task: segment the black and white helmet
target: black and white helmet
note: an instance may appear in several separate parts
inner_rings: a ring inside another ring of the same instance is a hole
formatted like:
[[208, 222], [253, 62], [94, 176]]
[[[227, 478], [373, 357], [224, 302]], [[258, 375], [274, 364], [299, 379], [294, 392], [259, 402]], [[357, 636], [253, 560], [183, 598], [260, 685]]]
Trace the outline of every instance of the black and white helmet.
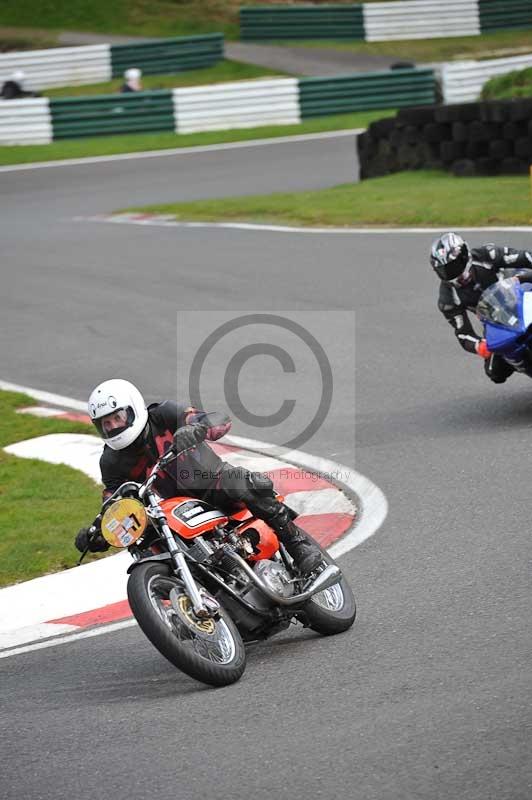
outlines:
[[431, 249], [430, 261], [431, 265], [441, 280], [457, 286], [467, 284], [471, 278], [472, 257], [470, 248], [460, 235], [450, 232], [444, 234], [433, 242]]
[[120, 450], [132, 444], [142, 433], [148, 421], [148, 413], [145, 402], [139, 390], [131, 382], [121, 379], [112, 379], [99, 384], [90, 395], [88, 403], [89, 415], [99, 434], [107, 445], [114, 450]]

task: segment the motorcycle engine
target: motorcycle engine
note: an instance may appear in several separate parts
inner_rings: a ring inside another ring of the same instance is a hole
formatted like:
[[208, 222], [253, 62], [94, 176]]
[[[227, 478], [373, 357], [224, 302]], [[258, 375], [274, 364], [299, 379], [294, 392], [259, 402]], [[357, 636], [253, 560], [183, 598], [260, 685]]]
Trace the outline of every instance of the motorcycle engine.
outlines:
[[189, 553], [199, 562], [202, 563], [209, 560], [214, 551], [214, 549], [210, 543], [205, 540], [203, 536], [196, 536], [188, 548]]
[[[261, 638], [271, 630], [271, 622], [265, 622], [264, 618], [243, 607], [222, 590], [215, 595], [224, 607], [231, 615], [245, 641], [251, 641], [257, 638]], [[253, 569], [268, 586], [271, 590], [281, 595], [288, 597], [295, 593], [295, 589], [290, 574], [282, 563], [270, 560], [264, 559], [253, 564]], [[250, 581], [247, 588], [241, 594], [242, 598], [257, 609], [267, 611], [273, 606], [273, 602], [268, 598]], [[283, 627], [288, 626], [288, 621]]]
[[[263, 582], [267, 584], [270, 589], [276, 593], [284, 597], [289, 597], [294, 594], [295, 588], [290, 576], [284, 564], [267, 559], [263, 559], [254, 564], [253, 569]], [[260, 608], [266, 609], [271, 605], [271, 601], [263, 595], [257, 587], [251, 585], [250, 589], [244, 596], [247, 601]]]

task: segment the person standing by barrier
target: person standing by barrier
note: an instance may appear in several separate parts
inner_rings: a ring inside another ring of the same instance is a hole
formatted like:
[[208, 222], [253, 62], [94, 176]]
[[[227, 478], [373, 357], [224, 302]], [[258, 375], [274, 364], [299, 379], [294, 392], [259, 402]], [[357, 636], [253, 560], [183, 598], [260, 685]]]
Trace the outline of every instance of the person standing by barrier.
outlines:
[[15, 70], [12, 74], [4, 83], [0, 92], [0, 98], [4, 100], [18, 99], [23, 98], [41, 96], [37, 93], [24, 90], [25, 74], [22, 70]]
[[142, 91], [142, 73], [140, 69], [136, 68], [129, 68], [124, 73], [124, 82], [120, 88], [120, 92], [123, 93]]

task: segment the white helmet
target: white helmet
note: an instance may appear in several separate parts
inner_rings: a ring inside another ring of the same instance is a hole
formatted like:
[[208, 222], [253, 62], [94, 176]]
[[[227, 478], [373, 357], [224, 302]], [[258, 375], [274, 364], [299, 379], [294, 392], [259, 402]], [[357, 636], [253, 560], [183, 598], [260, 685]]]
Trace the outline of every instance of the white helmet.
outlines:
[[138, 80], [141, 78], [142, 74], [141, 70], [137, 68], [129, 68], [124, 72], [124, 76], [126, 80]]
[[142, 73], [140, 69], [136, 68], [130, 68], [125, 71], [124, 75], [126, 83], [132, 90], [137, 91], [142, 91], [142, 84], [141, 79]]
[[102, 383], [95, 388], [89, 397], [88, 406], [89, 415], [99, 434], [108, 446], [114, 450], [120, 450], [126, 448], [136, 440], [143, 431], [148, 421], [148, 413], [145, 402], [139, 390], [131, 382], [121, 379], [112, 379]]

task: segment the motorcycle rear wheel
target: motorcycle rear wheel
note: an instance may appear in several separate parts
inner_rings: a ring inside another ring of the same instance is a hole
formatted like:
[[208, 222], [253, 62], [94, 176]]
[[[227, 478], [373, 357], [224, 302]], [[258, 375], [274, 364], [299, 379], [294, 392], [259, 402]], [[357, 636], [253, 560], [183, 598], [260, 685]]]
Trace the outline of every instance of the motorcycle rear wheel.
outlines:
[[[342, 574], [339, 581], [331, 587], [320, 592], [313, 596], [304, 607], [304, 614], [309, 627], [313, 630], [323, 635], [333, 635], [344, 632], [352, 626], [356, 617], [356, 604], [353, 592], [347, 580]], [[304, 534], [319, 547], [327, 564], [335, 564], [334, 559], [307, 534]]]
[[174, 575], [167, 564], [149, 562], [135, 567], [128, 580], [127, 590], [129, 603], [140, 628], [157, 650], [178, 668], [190, 676], [204, 683], [214, 686], [223, 686], [236, 682], [244, 672], [246, 664], [246, 652], [239, 632], [228, 614], [221, 608], [218, 616], [200, 620], [193, 615], [191, 602], [186, 594], [183, 583]]

